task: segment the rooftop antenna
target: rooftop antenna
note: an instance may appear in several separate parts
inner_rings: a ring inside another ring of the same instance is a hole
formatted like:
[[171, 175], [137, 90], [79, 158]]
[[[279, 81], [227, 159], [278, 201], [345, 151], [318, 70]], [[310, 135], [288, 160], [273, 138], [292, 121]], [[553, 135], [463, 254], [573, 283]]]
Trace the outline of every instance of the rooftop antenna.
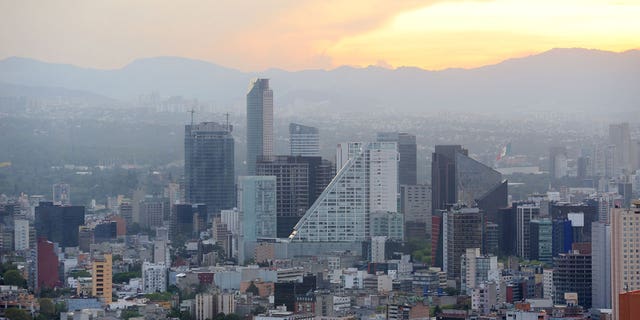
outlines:
[[191, 124], [193, 127], [194, 120], [194, 116], [195, 110], [193, 107], [192, 109], [187, 111], [188, 112], [191, 114]]
[[229, 129], [229, 115], [231, 115], [227, 112], [226, 114], [225, 112], [226, 120], [226, 127], [228, 131]]

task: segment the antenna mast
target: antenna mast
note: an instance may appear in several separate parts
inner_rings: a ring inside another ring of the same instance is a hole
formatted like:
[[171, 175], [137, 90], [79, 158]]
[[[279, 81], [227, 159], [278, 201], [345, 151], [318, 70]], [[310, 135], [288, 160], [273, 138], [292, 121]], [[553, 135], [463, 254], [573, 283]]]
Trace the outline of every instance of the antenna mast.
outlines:
[[186, 111], [190, 113], [191, 117], [191, 124], [193, 127], [194, 121], [194, 115], [195, 111], [193, 107], [191, 108], [193, 109]]

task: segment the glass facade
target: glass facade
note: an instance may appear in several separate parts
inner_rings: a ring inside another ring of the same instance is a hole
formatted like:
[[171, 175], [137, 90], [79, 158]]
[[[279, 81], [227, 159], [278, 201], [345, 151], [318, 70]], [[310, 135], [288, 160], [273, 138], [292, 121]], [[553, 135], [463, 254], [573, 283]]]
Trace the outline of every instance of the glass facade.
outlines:
[[235, 204], [235, 178], [234, 155], [234, 140], [231, 134], [232, 127], [212, 122], [205, 122], [198, 124], [185, 126], [185, 198], [188, 203], [202, 203], [206, 204], [210, 214], [219, 214], [220, 210], [233, 208]]
[[246, 97], [247, 111], [247, 150], [246, 155], [247, 175], [256, 175], [256, 163], [260, 156], [273, 156], [273, 92], [269, 87], [269, 79], [253, 79], [250, 83], [249, 90]]

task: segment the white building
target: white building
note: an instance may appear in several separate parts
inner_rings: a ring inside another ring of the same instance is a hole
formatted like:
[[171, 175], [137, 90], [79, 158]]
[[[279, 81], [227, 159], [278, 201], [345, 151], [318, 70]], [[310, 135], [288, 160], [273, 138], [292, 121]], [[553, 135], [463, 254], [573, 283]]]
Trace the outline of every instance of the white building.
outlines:
[[497, 306], [498, 289], [498, 285], [494, 282], [486, 282], [481, 284], [475, 288], [471, 290], [471, 294], [472, 310], [473, 310], [482, 314], [489, 314], [490, 310]]
[[555, 294], [555, 289], [553, 281], [553, 269], [544, 269], [543, 272], [543, 298], [546, 299], [553, 299]]
[[461, 262], [461, 290], [469, 295], [471, 295], [474, 289], [483, 283], [489, 281], [498, 282], [498, 264], [496, 256], [482, 255], [481, 256], [479, 248], [468, 248], [462, 257]]
[[370, 211], [378, 211], [397, 212], [398, 168], [397, 146], [395, 142], [384, 142], [372, 143], [352, 142], [338, 145], [336, 160], [337, 172], [336, 176], [296, 225], [289, 238], [293, 241], [300, 242], [360, 242], [368, 240], [369, 234], [367, 223]]
[[155, 240], [154, 242], [153, 257], [153, 262], [156, 264], [163, 264], [166, 266], [170, 266], [171, 264], [170, 254], [169, 249], [167, 243], [167, 241], [163, 240]]
[[29, 249], [29, 220], [23, 219], [16, 219], [14, 222], [14, 250], [19, 251]]
[[611, 214], [611, 292], [612, 298], [613, 320], [618, 319], [619, 297], [620, 293], [636, 290], [640, 290], [640, 276], [636, 273], [640, 271], [640, 237], [640, 201], [634, 201], [630, 209], [616, 208], [612, 209]]
[[143, 291], [146, 293], [165, 292], [167, 289], [167, 267], [163, 264], [157, 264], [146, 262], [144, 262], [142, 268], [142, 281]]
[[371, 238], [371, 262], [378, 263], [382, 263], [386, 261], [385, 256], [385, 246], [387, 239], [387, 237], [383, 236], [375, 236]]
[[195, 319], [200, 320], [213, 319], [217, 315], [216, 311], [216, 307], [217, 301], [215, 295], [211, 293], [201, 293], [196, 295], [195, 302]]

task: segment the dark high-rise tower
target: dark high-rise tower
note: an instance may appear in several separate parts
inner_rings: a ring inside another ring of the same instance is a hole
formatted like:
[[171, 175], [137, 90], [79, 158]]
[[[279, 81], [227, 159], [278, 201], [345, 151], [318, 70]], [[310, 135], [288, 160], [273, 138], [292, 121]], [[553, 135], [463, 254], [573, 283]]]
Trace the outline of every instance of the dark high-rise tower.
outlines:
[[499, 172], [475, 160], [468, 156], [468, 151], [459, 145], [437, 145], [432, 156], [432, 211], [445, 210], [453, 204], [459, 203], [469, 206], [474, 206], [480, 203], [491, 204], [492, 212], [506, 204], [506, 187]]
[[38, 207], [35, 208], [35, 227], [37, 237], [42, 237], [52, 242], [56, 242], [62, 247], [73, 247], [78, 246], [79, 227], [85, 223], [85, 208], [82, 206], [65, 206], [55, 205], [51, 202], [40, 202]]
[[432, 173], [431, 177], [432, 181], [432, 209], [434, 212], [438, 210], [447, 210], [447, 208], [457, 202], [456, 187], [456, 170], [455, 161], [457, 152], [468, 156], [468, 150], [464, 149], [459, 145], [436, 145], [435, 151], [432, 155], [432, 165], [431, 169]]
[[272, 156], [274, 147], [273, 134], [273, 92], [269, 87], [269, 79], [253, 79], [250, 83], [249, 90], [246, 97], [247, 101], [247, 150], [246, 155], [247, 175], [255, 175], [256, 162], [264, 156]]
[[235, 203], [234, 139], [231, 133], [232, 127], [214, 122], [204, 122], [199, 124], [185, 125], [185, 198], [188, 203], [206, 203], [209, 213], [218, 214], [220, 210], [233, 208]]
[[399, 185], [417, 185], [417, 151], [416, 136], [408, 133], [390, 132], [379, 132], [377, 135], [377, 142], [396, 142], [398, 146], [398, 150], [400, 157], [398, 171]]
[[330, 162], [319, 157], [283, 156], [261, 158], [257, 163], [256, 174], [260, 176], [276, 176], [277, 189], [276, 197], [277, 209], [277, 237], [286, 237], [290, 235], [295, 225], [319, 196], [335, 175], [334, 166]]

